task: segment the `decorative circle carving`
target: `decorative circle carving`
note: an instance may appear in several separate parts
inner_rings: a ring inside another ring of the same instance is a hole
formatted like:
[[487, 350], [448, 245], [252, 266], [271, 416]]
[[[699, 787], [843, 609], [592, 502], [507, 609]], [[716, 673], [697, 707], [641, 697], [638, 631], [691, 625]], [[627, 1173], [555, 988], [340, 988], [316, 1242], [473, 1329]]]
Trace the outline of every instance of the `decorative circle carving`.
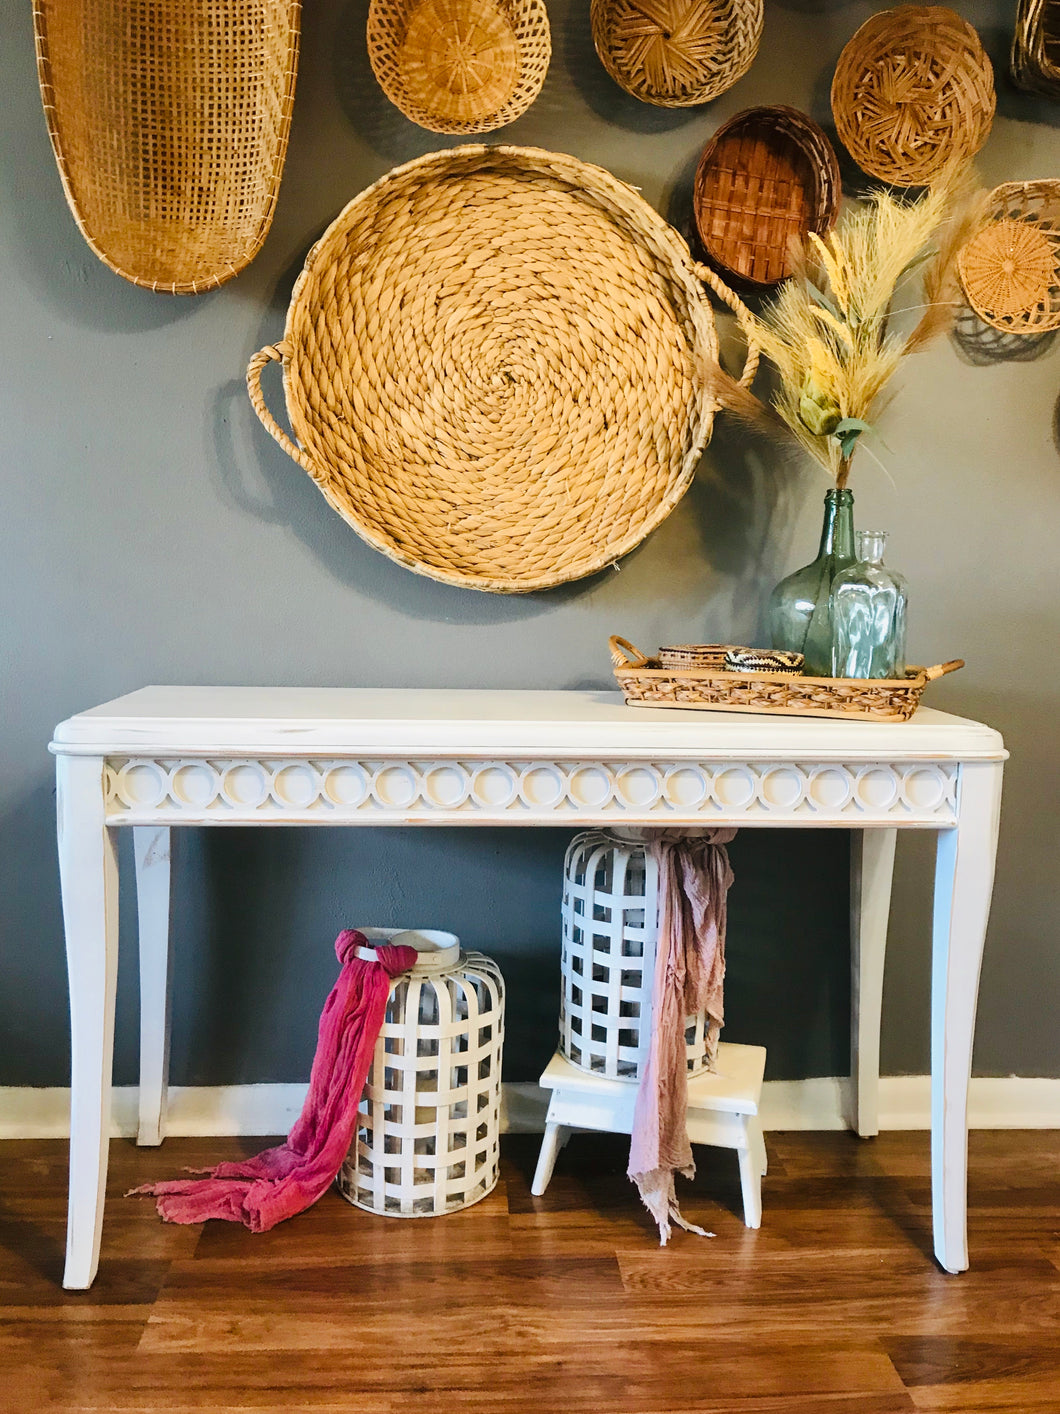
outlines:
[[348, 764], [336, 766], [327, 771], [324, 781], [325, 794], [332, 803], [339, 806], [354, 807], [361, 805], [367, 798], [369, 793], [369, 782], [367, 774], [359, 765]]
[[177, 765], [172, 774], [170, 784], [170, 792], [176, 801], [197, 809], [207, 808], [218, 795], [220, 780], [218, 773], [208, 762], [193, 762]]
[[920, 810], [932, 810], [937, 808], [946, 797], [948, 785], [946, 778], [937, 766], [924, 766], [907, 771], [903, 784], [902, 794], [909, 807]]
[[748, 767], [734, 766], [721, 771], [715, 777], [713, 783], [713, 797], [723, 807], [744, 808], [754, 800], [756, 792], [756, 777]]
[[893, 769], [888, 766], [872, 766], [864, 768], [858, 773], [855, 784], [855, 794], [860, 803], [870, 810], [887, 810], [897, 799], [899, 788], [898, 779]]
[[503, 809], [510, 805], [517, 795], [517, 780], [515, 770], [507, 764], [494, 763], [477, 770], [472, 777], [472, 798], [481, 806], [488, 809]]
[[269, 782], [265, 771], [259, 762], [244, 762], [231, 765], [224, 773], [221, 785], [221, 791], [227, 801], [235, 807], [245, 807], [254, 808], [263, 803], [269, 794]]
[[616, 797], [625, 805], [642, 809], [652, 806], [658, 799], [662, 789], [662, 781], [658, 770], [651, 766], [632, 766], [618, 772], [615, 781]]
[[827, 766], [818, 768], [811, 772], [808, 783], [808, 797], [818, 808], [828, 811], [842, 809], [849, 800], [851, 793], [851, 780], [848, 772], [842, 767]]
[[519, 793], [524, 802], [531, 807], [550, 808], [562, 801], [565, 794], [565, 783], [559, 768], [551, 765], [535, 765], [523, 771], [520, 778]]
[[467, 799], [471, 789], [471, 781], [468, 772], [457, 763], [445, 763], [429, 769], [425, 775], [423, 793], [426, 800], [439, 807], [450, 809], [459, 807]]
[[761, 774], [760, 787], [761, 798], [766, 805], [780, 809], [792, 809], [802, 800], [806, 786], [805, 777], [797, 766], [782, 765], [765, 769]]
[[678, 766], [667, 771], [664, 780], [664, 790], [666, 798], [672, 806], [685, 808], [695, 808], [707, 799], [709, 792], [709, 781], [705, 771], [695, 766]]
[[167, 775], [156, 762], [127, 762], [116, 776], [116, 791], [126, 806], [155, 807], [165, 799], [167, 792]]
[[418, 785], [415, 773], [410, 767], [402, 765], [392, 765], [378, 771], [372, 783], [372, 794], [381, 805], [388, 807], [402, 809], [411, 805], [418, 795]]

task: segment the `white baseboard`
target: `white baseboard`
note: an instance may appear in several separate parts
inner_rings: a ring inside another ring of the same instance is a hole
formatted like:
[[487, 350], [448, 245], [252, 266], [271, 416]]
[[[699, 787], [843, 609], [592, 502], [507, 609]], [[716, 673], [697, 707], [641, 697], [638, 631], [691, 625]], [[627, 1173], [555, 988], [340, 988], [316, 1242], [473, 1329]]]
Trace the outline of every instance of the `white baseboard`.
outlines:
[[[285, 1135], [299, 1114], [306, 1091], [305, 1084], [266, 1084], [212, 1087], [174, 1087], [170, 1089], [167, 1132], [176, 1136]], [[970, 1082], [969, 1127], [980, 1129], [1060, 1129], [1060, 1079], [1011, 1077], [976, 1077]], [[760, 1106], [765, 1130], [837, 1130], [845, 1128], [845, 1098], [849, 1084], [845, 1078], [824, 1077], [792, 1081], [766, 1081]], [[0, 1139], [63, 1138], [69, 1135], [69, 1090], [62, 1087], [0, 1087]], [[879, 1114], [880, 1130], [926, 1129], [930, 1128], [930, 1080], [928, 1076], [881, 1077]], [[548, 1094], [534, 1083], [514, 1083], [503, 1086], [502, 1127], [507, 1132], [542, 1132]], [[114, 1088], [112, 1135], [136, 1137], [138, 1092], [135, 1086]]]

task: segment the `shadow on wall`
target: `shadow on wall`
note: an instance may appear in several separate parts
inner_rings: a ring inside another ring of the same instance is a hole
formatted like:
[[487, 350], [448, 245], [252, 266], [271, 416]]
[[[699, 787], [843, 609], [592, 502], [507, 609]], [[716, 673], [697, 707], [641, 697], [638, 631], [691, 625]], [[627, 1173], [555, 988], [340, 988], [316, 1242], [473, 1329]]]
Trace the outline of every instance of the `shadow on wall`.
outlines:
[[1056, 331], [1047, 331], [1039, 334], [1029, 335], [1005, 332], [985, 323], [972, 309], [965, 305], [958, 312], [951, 335], [951, 341], [963, 362], [974, 366], [983, 367], [1002, 363], [1035, 361], [1049, 353], [1056, 341]]

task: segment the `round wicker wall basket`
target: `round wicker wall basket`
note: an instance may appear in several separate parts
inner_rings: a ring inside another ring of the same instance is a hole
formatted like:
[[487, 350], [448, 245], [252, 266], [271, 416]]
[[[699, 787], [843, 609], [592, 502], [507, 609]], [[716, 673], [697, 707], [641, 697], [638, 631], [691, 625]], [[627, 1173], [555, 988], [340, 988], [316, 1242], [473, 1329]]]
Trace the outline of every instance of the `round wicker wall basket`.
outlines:
[[590, 18], [594, 43], [602, 63], [615, 82], [636, 98], [658, 106], [679, 107], [703, 104], [719, 96], [745, 75], [757, 54], [763, 26], [763, 0], [591, 0]]
[[987, 224], [959, 251], [958, 270], [970, 306], [985, 323], [1007, 334], [1036, 335], [1060, 328], [1060, 180], [1004, 183], [991, 193]]
[[551, 55], [550, 28], [543, 0], [370, 0], [367, 30], [368, 52], [373, 71], [386, 96], [411, 120], [433, 132], [467, 134], [487, 132], [512, 122], [530, 106], [543, 86]]
[[1018, 0], [1010, 63], [1010, 69], [1014, 82], [1023, 89], [1038, 92], [1053, 98], [1060, 96], [1060, 3], [1056, 0]]
[[755, 286], [766, 287], [788, 277], [793, 270], [792, 242], [802, 240], [811, 231], [823, 235], [835, 224], [842, 190], [837, 159], [824, 131], [810, 117], [790, 107], [770, 106], [743, 110], [720, 127], [705, 147], [695, 174], [693, 200], [696, 228], [707, 258], [724, 272]]
[[197, 293], [219, 286], [243, 269], [257, 254], [271, 225], [286, 153], [294, 95], [300, 35], [300, 0], [227, 0], [223, 5], [177, 0], [112, 0], [33, 0], [38, 75], [49, 132], [68, 204], [89, 246], [111, 270], [135, 284], [168, 293]]
[[838, 136], [862, 169], [871, 176], [902, 185], [926, 185], [936, 179], [949, 164], [972, 158], [988, 138], [996, 108], [992, 66], [973, 26], [947, 7], [907, 5], [875, 14], [859, 28], [840, 55], [831, 87], [831, 106]]
[[[630, 186], [572, 157], [533, 149], [476, 145], [435, 153], [396, 168], [350, 202], [313, 249], [293, 291], [283, 342], [256, 353], [247, 370], [251, 400], [265, 427], [314, 480], [330, 505], [370, 544], [408, 569], [450, 584], [501, 593], [538, 590], [592, 574], [631, 550], [669, 514], [685, 492], [710, 436], [717, 400], [703, 375], [718, 357], [714, 318], [700, 278], [716, 285], [746, 319], [746, 311], [705, 266], [694, 266], [684, 241]], [[259, 377], [269, 360], [282, 360], [288, 417], [299, 445], [280, 429], [264, 404]], [[752, 348], [742, 377], [749, 382], [758, 357]]]

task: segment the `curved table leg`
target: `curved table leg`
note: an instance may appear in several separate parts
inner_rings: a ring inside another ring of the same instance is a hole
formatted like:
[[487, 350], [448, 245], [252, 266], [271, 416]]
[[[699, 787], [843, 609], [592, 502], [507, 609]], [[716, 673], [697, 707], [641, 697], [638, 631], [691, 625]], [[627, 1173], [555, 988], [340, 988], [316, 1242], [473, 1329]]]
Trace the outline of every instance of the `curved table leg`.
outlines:
[[138, 1145], [159, 1146], [165, 1134], [170, 1032], [170, 971], [171, 957], [170, 914], [171, 830], [166, 826], [146, 826], [133, 828], [138, 910], [140, 982], [140, 1049]]
[[118, 953], [118, 881], [115, 831], [106, 827], [101, 758], [62, 756], [57, 758], [57, 809], [58, 847], [69, 982], [71, 1022], [71, 1109], [69, 1202], [64, 1287], [83, 1290], [92, 1284], [98, 1264], [110, 1134], [114, 1019]]
[[862, 1137], [875, 1136], [879, 1130], [879, 1052], [886, 943], [897, 830], [889, 827], [854, 831], [851, 841], [851, 1071], [849, 1123]]
[[1002, 767], [1000, 762], [963, 763], [960, 773], [957, 826], [938, 833], [933, 934], [931, 1071], [932, 1075], [932, 1179], [934, 1250], [942, 1268], [954, 1273], [967, 1269], [967, 1104], [980, 968], [991, 899], [1000, 810]]

